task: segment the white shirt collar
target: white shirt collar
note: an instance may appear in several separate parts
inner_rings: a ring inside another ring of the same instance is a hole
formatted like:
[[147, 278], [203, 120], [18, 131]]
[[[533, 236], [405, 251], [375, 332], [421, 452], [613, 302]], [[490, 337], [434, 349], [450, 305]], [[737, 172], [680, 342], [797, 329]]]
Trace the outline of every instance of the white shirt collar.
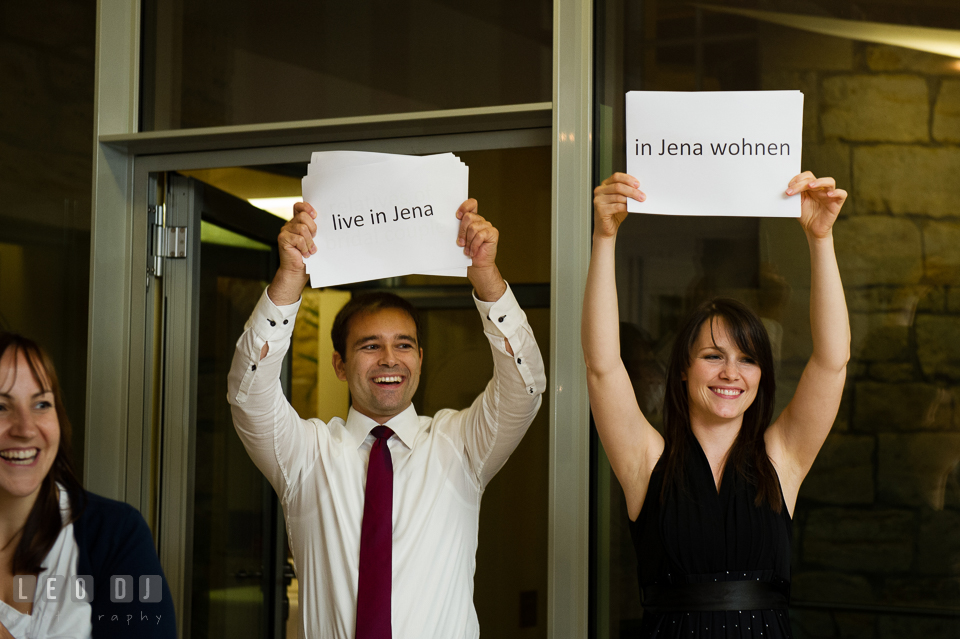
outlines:
[[[391, 429], [408, 448], [412, 448], [420, 427], [420, 421], [412, 402], [406, 409], [383, 424]], [[357, 449], [364, 442], [371, 430], [381, 424], [357, 411], [351, 405], [345, 425], [348, 439]]]

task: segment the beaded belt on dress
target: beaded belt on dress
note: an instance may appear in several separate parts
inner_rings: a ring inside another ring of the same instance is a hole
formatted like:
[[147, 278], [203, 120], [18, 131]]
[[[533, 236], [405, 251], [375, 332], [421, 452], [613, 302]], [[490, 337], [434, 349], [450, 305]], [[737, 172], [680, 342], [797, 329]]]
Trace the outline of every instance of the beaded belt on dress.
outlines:
[[668, 585], [651, 585], [641, 589], [642, 604], [645, 611], [660, 613], [673, 612], [757, 610], [772, 609], [787, 609], [789, 601], [789, 583], [775, 584], [769, 581], [742, 581], [714, 582]]

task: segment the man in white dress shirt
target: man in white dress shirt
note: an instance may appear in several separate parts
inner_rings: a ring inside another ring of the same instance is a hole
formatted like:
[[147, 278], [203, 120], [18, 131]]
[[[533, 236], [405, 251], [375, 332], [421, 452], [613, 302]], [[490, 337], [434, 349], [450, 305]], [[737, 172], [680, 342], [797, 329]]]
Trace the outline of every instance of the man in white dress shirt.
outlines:
[[[423, 352], [412, 310], [395, 300], [348, 303], [334, 328], [334, 366], [339, 378], [348, 382], [352, 404], [346, 419], [301, 419], [283, 396], [279, 381], [282, 360], [288, 348], [302, 290], [309, 280], [301, 257], [315, 253], [316, 213], [308, 203], [298, 204], [279, 237], [281, 267], [248, 321], [239, 340], [230, 375], [228, 394], [237, 431], [249, 454], [280, 496], [300, 587], [301, 637], [476, 638], [480, 630], [472, 598], [480, 503], [485, 487], [513, 452], [538, 411], [546, 384], [542, 358], [527, 319], [495, 264], [499, 232], [477, 213], [476, 200], [465, 201], [455, 214], [461, 221], [457, 242], [473, 260], [468, 275], [494, 362], [494, 373], [484, 392], [466, 409], [444, 409], [431, 417], [417, 415], [411, 401], [418, 384]], [[386, 632], [363, 630], [358, 625], [358, 577], [368, 466], [372, 474], [385, 439], [392, 472], [392, 558], [387, 578]]]

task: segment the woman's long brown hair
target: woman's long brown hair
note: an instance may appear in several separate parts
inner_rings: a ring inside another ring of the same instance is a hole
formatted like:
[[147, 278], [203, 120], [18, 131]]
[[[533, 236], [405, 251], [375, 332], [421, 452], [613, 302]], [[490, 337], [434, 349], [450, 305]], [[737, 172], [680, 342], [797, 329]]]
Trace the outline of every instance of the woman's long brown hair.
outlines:
[[774, 409], [776, 384], [772, 351], [768, 334], [760, 318], [742, 303], [732, 299], [718, 298], [703, 303], [690, 315], [674, 342], [668, 368], [663, 413], [665, 448], [658, 465], [664, 470], [661, 500], [672, 490], [687, 491], [684, 463], [686, 455], [690, 453], [692, 432], [690, 419], [687, 384], [681, 377], [690, 366], [692, 351], [702, 327], [707, 324], [712, 332], [716, 320], [720, 320], [740, 350], [758, 363], [761, 370], [761, 376], [755, 400], [744, 413], [742, 425], [726, 461], [740, 475], [757, 488], [756, 506], [767, 500], [774, 512], [781, 513], [782, 499], [778, 478], [765, 449], [764, 433], [771, 423]]
[[[61, 514], [57, 488], [58, 484], [67, 492], [71, 510], [70, 522], [78, 518], [85, 504], [85, 494], [74, 472], [71, 460], [71, 443], [72, 429], [63, 404], [59, 382], [52, 361], [43, 349], [32, 340], [13, 333], [0, 332], [0, 360], [11, 350], [15, 367], [18, 355], [22, 353], [29, 367], [29, 372], [42, 390], [53, 394], [55, 411], [59, 422], [60, 438], [58, 449], [50, 470], [42, 482], [38, 496], [29, 514], [20, 539], [13, 556], [12, 567], [13, 574], [38, 574], [43, 570], [42, 562], [54, 544], [64, 524]], [[23, 372], [15, 369], [13, 383], [16, 375]]]

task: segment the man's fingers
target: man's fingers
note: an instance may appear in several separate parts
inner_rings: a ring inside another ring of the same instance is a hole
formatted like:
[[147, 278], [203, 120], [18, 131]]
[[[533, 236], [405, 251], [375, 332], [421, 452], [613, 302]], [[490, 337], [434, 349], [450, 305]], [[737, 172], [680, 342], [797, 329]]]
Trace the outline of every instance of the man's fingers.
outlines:
[[462, 219], [466, 214], [471, 213], [477, 212], [478, 204], [477, 200], [470, 198], [462, 203], [458, 209], [456, 215], [458, 219]]
[[456, 213], [460, 219], [460, 225], [457, 240], [458, 246], [464, 247], [464, 254], [471, 257], [475, 256], [484, 243], [490, 243], [497, 244], [499, 233], [493, 225], [477, 213], [477, 202], [473, 198], [464, 202]]
[[295, 248], [301, 252], [304, 256], [308, 256], [316, 252], [316, 247], [313, 241], [313, 232], [317, 228], [310, 220], [311, 224], [290, 221], [282, 229], [278, 241], [279, 246], [282, 251], [285, 248]]
[[313, 219], [317, 218], [317, 214], [314, 208], [309, 203], [303, 202], [298, 202], [293, 205], [294, 217], [301, 213], [307, 214]]
[[316, 228], [314, 224], [312, 230], [310, 225], [304, 223], [300, 223], [293, 226], [291, 230], [292, 234], [298, 239], [302, 240], [302, 244], [309, 252], [308, 254], [313, 252], [314, 247], [313, 236]]
[[487, 223], [476, 229], [469, 241], [469, 244], [466, 250], [468, 256], [475, 257], [485, 243], [496, 243], [499, 234], [491, 224]]
[[315, 246], [311, 246], [304, 237], [295, 233], [285, 232], [280, 235], [280, 249], [293, 248], [299, 251], [305, 258], [315, 252]]
[[[314, 217], [310, 216], [310, 212], [302, 211], [295, 214], [285, 225], [286, 226], [292, 227], [296, 225], [301, 225], [308, 229], [309, 237], [315, 236], [318, 227]], [[298, 229], [296, 232], [300, 232]]]
[[464, 225], [464, 233], [462, 246], [464, 246], [464, 254], [469, 256], [472, 255], [472, 246], [479, 230], [478, 225], [475, 221]]
[[496, 243], [498, 236], [498, 232], [493, 225], [478, 215], [473, 215], [468, 224], [464, 224], [462, 230], [464, 231], [462, 241], [458, 241], [459, 245], [464, 247], [464, 255], [473, 256], [486, 241]]
[[465, 246], [467, 242], [467, 235], [468, 229], [475, 218], [480, 217], [475, 211], [475, 206], [472, 210], [463, 208], [471, 201], [475, 203], [475, 200], [468, 200], [458, 209], [457, 214], [458, 218], [461, 220], [458, 232], [457, 242], [458, 246]]
[[[460, 226], [458, 233], [457, 242], [459, 246], [467, 246], [470, 242], [472, 238], [470, 229], [477, 224], [489, 224], [485, 219], [474, 211], [467, 211], [462, 214]], [[477, 201], [471, 200], [475, 203]]]
[[306, 257], [318, 251], [313, 240], [317, 232], [318, 228], [315, 220], [317, 216], [315, 209], [307, 202], [298, 202], [293, 205], [294, 216], [285, 223], [278, 238], [278, 244], [281, 250], [285, 248], [296, 248]]

